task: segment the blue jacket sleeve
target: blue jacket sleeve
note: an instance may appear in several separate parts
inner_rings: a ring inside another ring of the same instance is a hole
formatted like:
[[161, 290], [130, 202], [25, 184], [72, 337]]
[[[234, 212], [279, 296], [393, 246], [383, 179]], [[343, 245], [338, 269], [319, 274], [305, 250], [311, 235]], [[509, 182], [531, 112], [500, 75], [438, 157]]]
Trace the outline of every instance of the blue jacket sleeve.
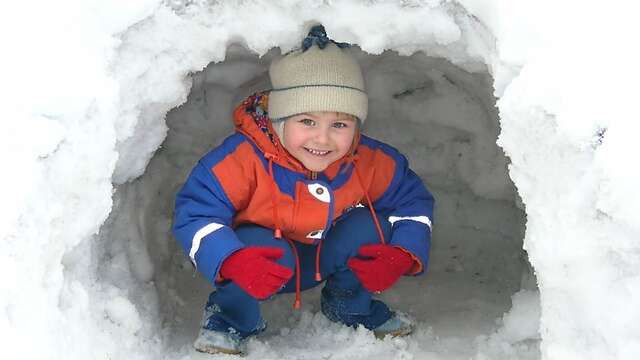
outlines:
[[185, 252], [199, 271], [212, 283], [214, 282], [224, 259], [232, 253], [244, 247], [243, 243], [239, 240], [231, 226], [235, 210], [220, 184], [212, 172], [199, 161], [176, 196], [173, 231], [175, 236]]
[[421, 274], [428, 266], [433, 216], [435, 199], [418, 176], [409, 168], [407, 158], [394, 149], [386, 149], [389, 155], [395, 160], [396, 164], [394, 175], [390, 184], [384, 193], [373, 205], [377, 209], [390, 215], [388, 219], [392, 226], [392, 234], [389, 244], [399, 246], [408, 251], [420, 260], [422, 267], [411, 275]]

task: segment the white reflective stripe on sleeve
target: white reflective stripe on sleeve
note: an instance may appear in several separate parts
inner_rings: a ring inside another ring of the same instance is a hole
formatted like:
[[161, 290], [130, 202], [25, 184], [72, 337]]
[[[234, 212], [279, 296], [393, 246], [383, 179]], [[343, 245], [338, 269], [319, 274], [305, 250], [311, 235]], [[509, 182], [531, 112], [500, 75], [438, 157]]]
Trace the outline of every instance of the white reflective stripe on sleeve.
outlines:
[[189, 255], [193, 263], [195, 264], [195, 256], [200, 246], [200, 244], [203, 238], [208, 235], [224, 226], [224, 225], [216, 223], [211, 223], [198, 230], [194, 236], [192, 240], [192, 244], [191, 249]]
[[414, 216], [404, 217], [390, 216], [388, 220], [393, 225], [397, 221], [406, 220], [410, 220], [419, 222], [427, 225], [430, 229], [432, 228], [432, 224], [430, 219], [426, 216]]

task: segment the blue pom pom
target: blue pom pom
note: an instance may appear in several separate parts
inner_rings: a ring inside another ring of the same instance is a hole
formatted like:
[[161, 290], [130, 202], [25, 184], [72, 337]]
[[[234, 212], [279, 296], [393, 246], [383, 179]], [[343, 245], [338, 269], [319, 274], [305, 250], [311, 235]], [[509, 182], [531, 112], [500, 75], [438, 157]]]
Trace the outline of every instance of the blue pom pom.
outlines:
[[316, 25], [312, 27], [307, 36], [302, 43], [302, 50], [303, 52], [309, 49], [314, 43], [321, 49], [325, 48], [330, 41], [340, 48], [347, 48], [351, 45], [347, 43], [339, 43], [329, 39], [326, 33], [325, 29], [323, 25]]

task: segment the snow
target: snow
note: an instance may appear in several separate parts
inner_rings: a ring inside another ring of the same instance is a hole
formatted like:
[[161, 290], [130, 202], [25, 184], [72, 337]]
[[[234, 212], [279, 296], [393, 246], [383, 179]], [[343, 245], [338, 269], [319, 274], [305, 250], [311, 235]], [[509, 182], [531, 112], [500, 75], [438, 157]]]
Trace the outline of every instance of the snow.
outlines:
[[348, 329], [328, 322], [318, 311], [317, 290], [303, 293], [303, 311], [293, 311], [287, 295], [264, 305], [269, 331], [250, 343], [251, 359], [336, 359], [637, 359], [640, 351], [640, 227], [640, 169], [633, 165], [639, 124], [635, 85], [639, 82], [636, 7], [632, 1], [588, 2], [443, 0], [371, 1], [267, 1], [239, 2], [150, 0], [127, 3], [101, 1], [19, 2], [4, 6], [0, 26], [5, 52], [0, 64], [5, 121], [0, 132], [0, 154], [3, 167], [0, 214], [0, 333], [3, 358], [102, 359], [201, 358], [190, 350], [209, 287], [178, 250], [169, 232], [173, 194], [196, 159], [230, 132], [229, 112], [233, 104], [253, 90], [265, 88], [265, 71], [270, 58], [298, 43], [311, 23], [322, 22], [334, 39], [358, 44], [372, 99], [371, 117], [365, 131], [402, 149], [438, 198], [432, 267], [426, 277], [405, 279], [382, 299], [417, 319], [418, 331], [409, 338], [377, 341], [367, 331]]

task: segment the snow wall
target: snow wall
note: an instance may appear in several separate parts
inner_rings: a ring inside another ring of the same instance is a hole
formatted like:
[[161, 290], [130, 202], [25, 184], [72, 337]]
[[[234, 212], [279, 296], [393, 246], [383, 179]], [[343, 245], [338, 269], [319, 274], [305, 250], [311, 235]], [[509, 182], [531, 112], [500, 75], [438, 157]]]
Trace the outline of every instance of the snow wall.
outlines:
[[[3, 95], [7, 111], [0, 136], [3, 163], [0, 262], [0, 332], [6, 358], [146, 359], [167, 356], [160, 318], [151, 315], [159, 308], [151, 258], [143, 262], [150, 251], [135, 248], [136, 243], [114, 242], [96, 235], [114, 207], [114, 187], [138, 179], [167, 135], [166, 113], [186, 100], [194, 74], [211, 62], [222, 62], [231, 44], [238, 44], [260, 56], [277, 47], [285, 51], [296, 45], [311, 23], [322, 22], [334, 39], [357, 44], [364, 52], [375, 55], [389, 49], [408, 56], [420, 50], [471, 72], [487, 71], [491, 74], [501, 123], [498, 143], [510, 158], [509, 173], [525, 206], [527, 220], [524, 244], [537, 277], [541, 303], [540, 348], [542, 359], [636, 359], [640, 353], [640, 287], [640, 194], [634, 186], [640, 183], [640, 171], [633, 163], [638, 115], [632, 86], [638, 82], [638, 49], [634, 47], [633, 4], [610, 2], [606, 5], [541, 1], [506, 2], [496, 1], [378, 1], [244, 2], [224, 5], [211, 1], [149, 1], [126, 5], [104, 2], [77, 2], [25, 4], [3, 13], [1, 37], [11, 56], [2, 59]], [[132, 262], [115, 256], [105, 269], [105, 255], [137, 253], [141, 261]], [[137, 287], [118, 287], [106, 279], [128, 279]], [[319, 319], [302, 317], [299, 327], [316, 326]], [[378, 349], [393, 356], [402, 344]], [[118, 246], [133, 247], [120, 252]], [[448, 358], [434, 353], [431, 358]]]

